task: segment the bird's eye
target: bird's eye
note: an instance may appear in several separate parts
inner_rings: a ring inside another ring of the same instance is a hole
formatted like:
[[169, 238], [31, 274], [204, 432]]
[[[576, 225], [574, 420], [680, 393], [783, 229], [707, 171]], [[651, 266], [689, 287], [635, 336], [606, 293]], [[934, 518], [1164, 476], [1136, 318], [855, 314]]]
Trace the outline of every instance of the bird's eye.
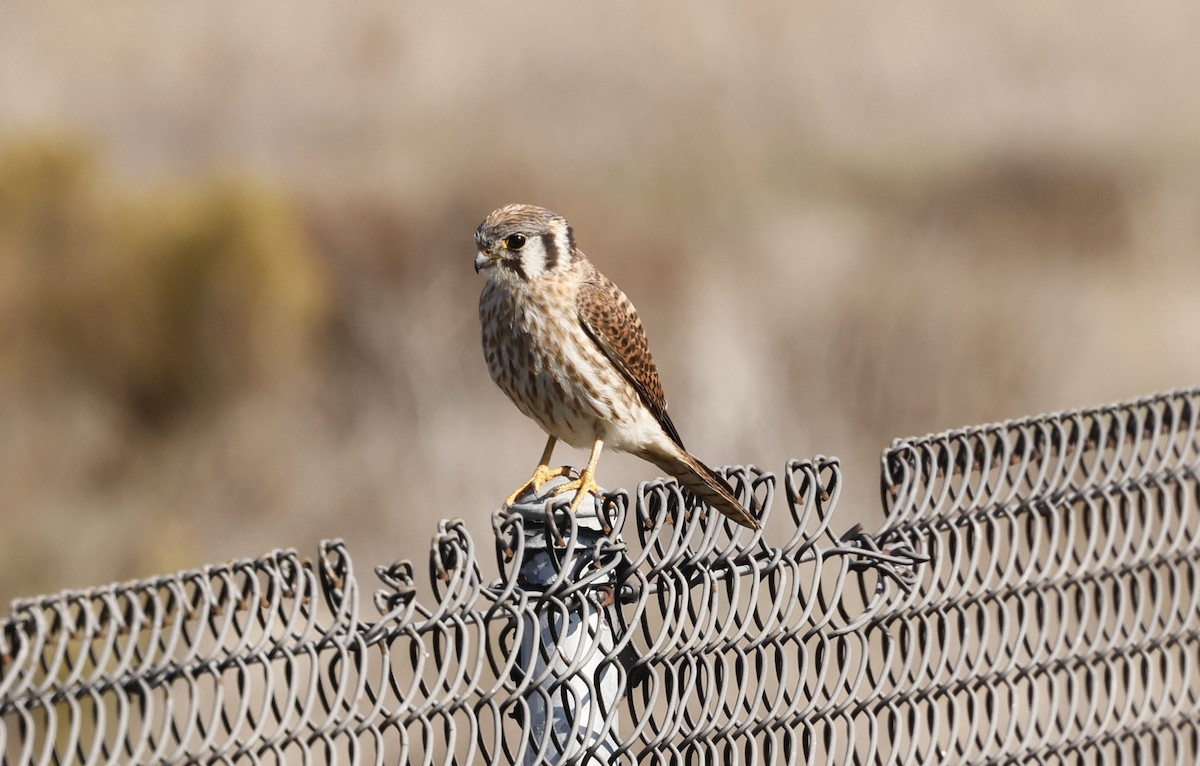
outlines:
[[504, 243], [506, 248], [514, 251], [522, 249], [526, 242], [526, 237], [523, 235], [518, 233], [516, 234], [512, 234], [505, 238]]

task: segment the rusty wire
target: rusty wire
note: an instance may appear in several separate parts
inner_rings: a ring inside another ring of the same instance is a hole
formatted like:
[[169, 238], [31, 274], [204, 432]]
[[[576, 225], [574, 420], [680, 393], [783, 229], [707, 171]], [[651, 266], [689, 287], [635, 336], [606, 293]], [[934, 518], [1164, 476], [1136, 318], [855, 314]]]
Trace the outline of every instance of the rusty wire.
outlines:
[[886, 516], [878, 533], [830, 531], [842, 479], [836, 459], [792, 461], [780, 478], [749, 467], [728, 473], [740, 493], [763, 509], [764, 532], [750, 532], [694, 507], [673, 482], [644, 483], [635, 493], [613, 492], [590, 515], [551, 510], [498, 512], [492, 520], [500, 578], [483, 582], [479, 552], [461, 522], [441, 522], [429, 558], [430, 597], [419, 598], [414, 569], [407, 561], [376, 570], [379, 590], [367, 601], [343, 544], [327, 541], [314, 562], [290, 552], [148, 580], [15, 602], [0, 626], [0, 764], [259, 763], [1004, 763], [1195, 762], [1200, 755], [1200, 556], [1198, 389], [1116, 406], [1045, 416], [895, 442], [883, 457], [882, 487]]

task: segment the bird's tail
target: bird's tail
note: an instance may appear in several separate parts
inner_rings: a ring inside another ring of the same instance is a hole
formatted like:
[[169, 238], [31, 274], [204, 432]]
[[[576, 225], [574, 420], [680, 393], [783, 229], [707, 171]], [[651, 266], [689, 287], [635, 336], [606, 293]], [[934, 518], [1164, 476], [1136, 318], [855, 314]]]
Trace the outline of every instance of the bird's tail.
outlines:
[[655, 451], [642, 456], [675, 478], [681, 486], [738, 524], [753, 529], [760, 529], [759, 521], [739, 502], [726, 482], [720, 475], [685, 450], [672, 445], [672, 450]]

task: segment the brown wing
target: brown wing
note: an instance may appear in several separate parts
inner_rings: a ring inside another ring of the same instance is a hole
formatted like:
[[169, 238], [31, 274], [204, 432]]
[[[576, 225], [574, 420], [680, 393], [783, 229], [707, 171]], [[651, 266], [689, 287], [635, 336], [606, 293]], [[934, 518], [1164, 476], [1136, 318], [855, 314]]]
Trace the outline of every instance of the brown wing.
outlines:
[[642, 324], [631, 302], [613, 282], [597, 272], [579, 290], [576, 303], [578, 315], [584, 330], [635, 389], [671, 439], [683, 449], [682, 441], [666, 411], [667, 404]]

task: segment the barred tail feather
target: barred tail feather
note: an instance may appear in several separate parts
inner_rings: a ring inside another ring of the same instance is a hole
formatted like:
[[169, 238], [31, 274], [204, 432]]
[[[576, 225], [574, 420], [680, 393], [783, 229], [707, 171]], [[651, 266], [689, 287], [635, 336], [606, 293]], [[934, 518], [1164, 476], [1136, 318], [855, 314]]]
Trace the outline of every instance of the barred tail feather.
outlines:
[[757, 519], [741, 505], [723, 478], [702, 462], [683, 449], [677, 448], [675, 450], [658, 452], [642, 456], [675, 478], [681, 486], [738, 524], [753, 529], [759, 529], [760, 525]]

